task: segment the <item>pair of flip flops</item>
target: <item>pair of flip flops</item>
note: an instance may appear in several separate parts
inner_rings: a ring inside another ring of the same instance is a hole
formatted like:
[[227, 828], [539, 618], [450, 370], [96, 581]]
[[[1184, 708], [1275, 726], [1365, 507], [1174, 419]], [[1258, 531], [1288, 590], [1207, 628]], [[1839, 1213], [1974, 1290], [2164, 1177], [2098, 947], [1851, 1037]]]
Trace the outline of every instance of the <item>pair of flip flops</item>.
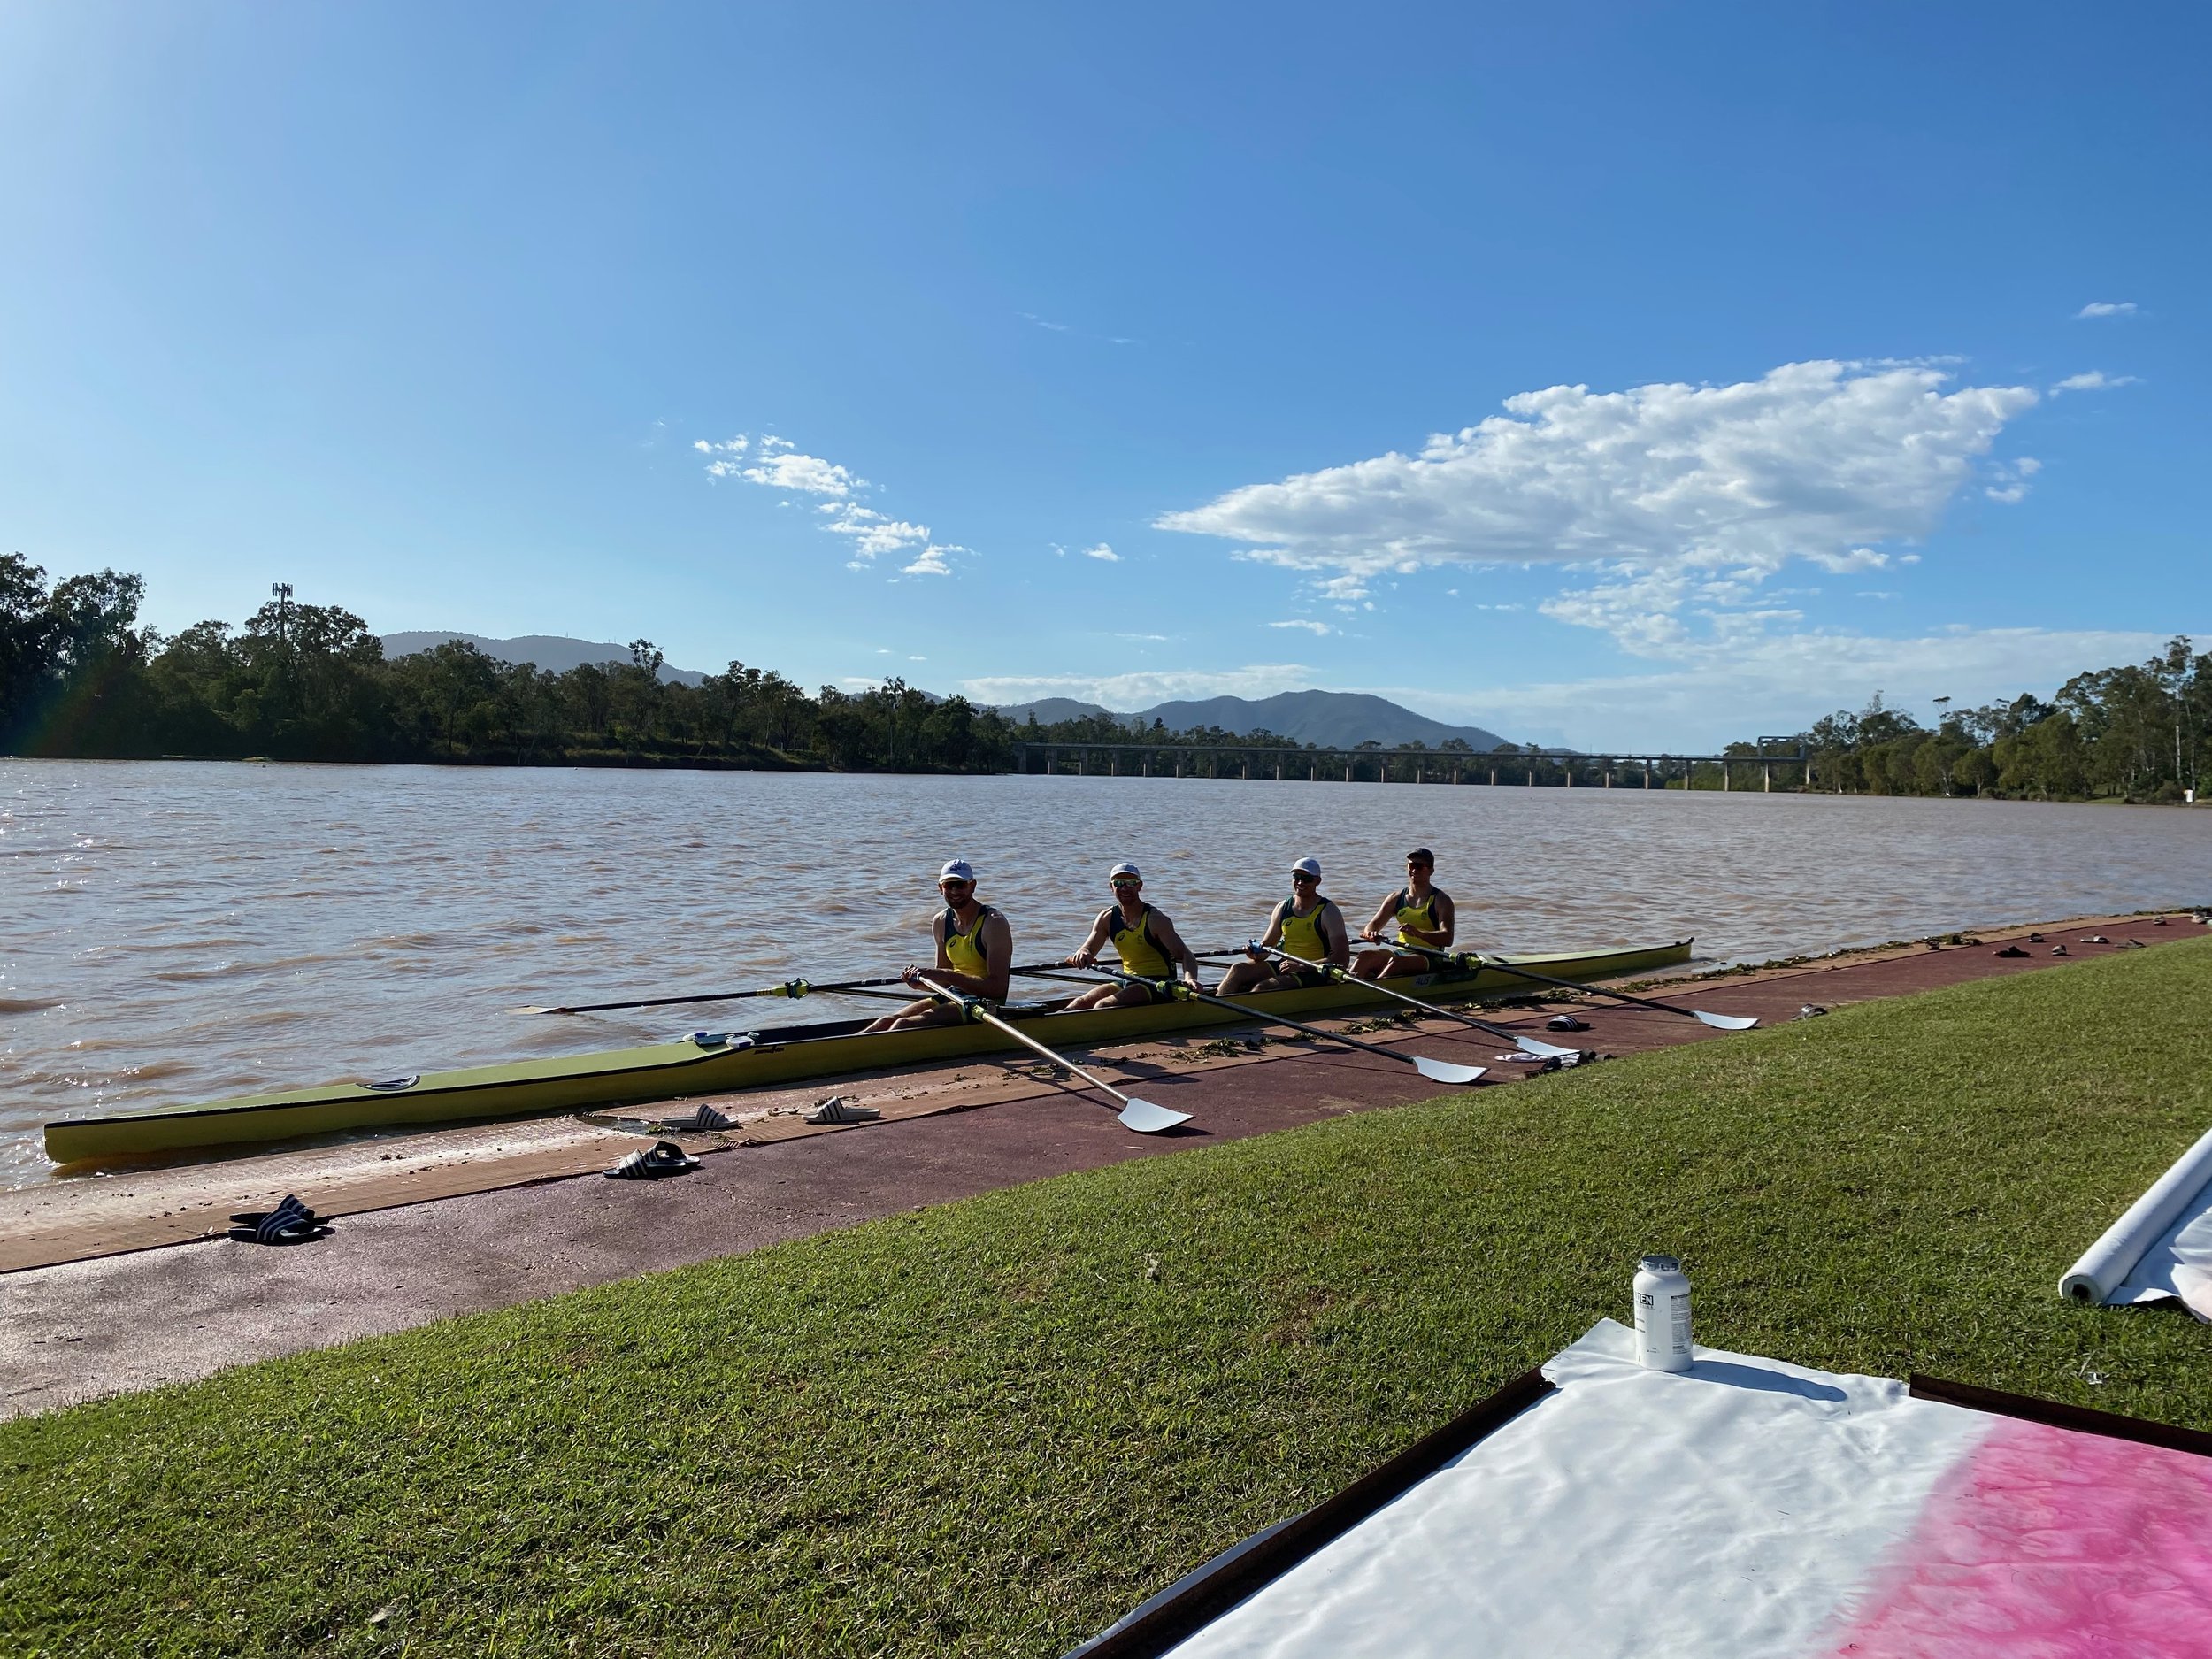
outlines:
[[686, 1153], [674, 1141], [658, 1141], [649, 1148], [629, 1153], [603, 1173], [608, 1179], [656, 1179], [665, 1176], [686, 1173], [700, 1167], [700, 1161]]
[[1562, 1013], [1555, 1016], [1547, 1022], [1545, 1028], [1551, 1031], [1571, 1032], [1586, 1030], [1590, 1028], [1587, 1023], [1569, 1013]]
[[269, 1245], [288, 1245], [302, 1243], [326, 1236], [332, 1232], [328, 1225], [294, 1195], [288, 1195], [268, 1212], [238, 1212], [230, 1217], [234, 1225], [227, 1234], [234, 1240]]

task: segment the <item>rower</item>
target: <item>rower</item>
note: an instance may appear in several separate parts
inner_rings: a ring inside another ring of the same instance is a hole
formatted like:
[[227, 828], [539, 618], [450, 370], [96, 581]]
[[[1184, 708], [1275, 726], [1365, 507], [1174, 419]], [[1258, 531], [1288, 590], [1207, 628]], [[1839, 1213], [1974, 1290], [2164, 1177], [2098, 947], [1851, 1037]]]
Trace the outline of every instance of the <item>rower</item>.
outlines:
[[1328, 983], [1326, 966], [1347, 967], [1350, 947], [1347, 928], [1339, 908], [1318, 892], [1322, 871], [1317, 860], [1305, 856], [1291, 866], [1292, 895], [1276, 904], [1261, 945], [1279, 949], [1316, 966], [1293, 968], [1248, 946], [1247, 960], [1232, 964], [1218, 988], [1222, 995], [1307, 988]]
[[[1427, 848], [1417, 848], [1406, 856], [1407, 885], [1382, 902], [1360, 937], [1364, 941], [1380, 941], [1386, 929], [1394, 926], [1398, 943], [1440, 950], [1450, 947], [1455, 932], [1455, 910], [1449, 895], [1432, 884], [1435, 858]], [[1431, 964], [1426, 958], [1386, 950], [1362, 950], [1352, 970], [1359, 976], [1372, 979], [1425, 972]]]
[[[1164, 913], [1141, 901], [1142, 879], [1137, 865], [1125, 861], [1113, 867], [1109, 879], [1116, 902], [1100, 912], [1084, 944], [1065, 960], [1065, 965], [1088, 969], [1095, 964], [1101, 949], [1110, 942], [1125, 973], [1162, 981], [1178, 976], [1191, 988], [1203, 991], [1196, 959]], [[1112, 1006], [1139, 1006], [1159, 999], [1159, 995], [1146, 984], [1105, 983], [1078, 994], [1065, 1005], [1068, 1011]]]
[[[955, 858], [942, 867], [937, 886], [947, 907], [934, 919], [935, 964], [931, 978], [948, 990], [999, 1005], [1007, 998], [1013, 949], [1010, 926], [1002, 912], [976, 900], [974, 872], [967, 861]], [[873, 1033], [964, 1023], [968, 1016], [963, 1005], [933, 998], [911, 1003], [869, 1025], [864, 1031]], [[901, 978], [919, 990], [922, 968], [910, 964]]]

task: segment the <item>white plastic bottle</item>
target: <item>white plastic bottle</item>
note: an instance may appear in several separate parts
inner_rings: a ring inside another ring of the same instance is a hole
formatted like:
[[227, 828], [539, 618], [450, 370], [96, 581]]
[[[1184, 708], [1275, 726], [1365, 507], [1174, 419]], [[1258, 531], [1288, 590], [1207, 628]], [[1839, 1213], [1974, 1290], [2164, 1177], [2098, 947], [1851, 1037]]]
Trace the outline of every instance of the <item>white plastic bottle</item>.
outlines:
[[1642, 1257], [1633, 1284], [1636, 1346], [1639, 1361], [1647, 1368], [1673, 1372], [1687, 1371], [1693, 1363], [1690, 1295], [1692, 1287], [1677, 1257], [1650, 1254]]

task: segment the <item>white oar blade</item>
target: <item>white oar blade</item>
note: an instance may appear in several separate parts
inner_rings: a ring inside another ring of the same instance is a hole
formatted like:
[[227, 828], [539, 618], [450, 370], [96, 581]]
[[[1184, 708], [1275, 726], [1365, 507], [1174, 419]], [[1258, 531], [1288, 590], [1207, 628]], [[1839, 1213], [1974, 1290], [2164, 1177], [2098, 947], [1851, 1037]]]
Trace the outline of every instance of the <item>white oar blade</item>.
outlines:
[[1188, 1121], [1192, 1114], [1173, 1111], [1152, 1102], [1128, 1096], [1125, 1107], [1118, 1115], [1119, 1120], [1125, 1127], [1141, 1133], [1157, 1133]]
[[1424, 1077], [1437, 1082], [1454, 1085], [1471, 1084], [1484, 1075], [1486, 1068], [1440, 1061], [1424, 1056], [1409, 1056], [1416, 1068]]
[[1544, 1057], [1563, 1057], [1575, 1055], [1579, 1052], [1572, 1048], [1554, 1045], [1528, 1037], [1517, 1035], [1514, 1040], [1520, 1052]]
[[1757, 1025], [1759, 1020], [1755, 1017], [1734, 1017], [1693, 1010], [1693, 1013], [1697, 1019], [1712, 1028], [1729, 1031], [1740, 1031], [1752, 1029]]

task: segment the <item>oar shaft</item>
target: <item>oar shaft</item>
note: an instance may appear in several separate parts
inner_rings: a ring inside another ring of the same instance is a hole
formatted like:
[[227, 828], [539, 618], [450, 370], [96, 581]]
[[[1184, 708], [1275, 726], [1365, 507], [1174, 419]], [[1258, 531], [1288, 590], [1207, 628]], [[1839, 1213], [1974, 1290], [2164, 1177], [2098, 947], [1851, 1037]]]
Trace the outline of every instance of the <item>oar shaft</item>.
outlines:
[[[1442, 1008], [1387, 987], [1378, 980], [1362, 979], [1333, 965], [1325, 969], [1329, 976], [1339, 982], [1351, 984], [1428, 1013], [1448, 1018], [1501, 1040], [1518, 1044], [1525, 1041], [1519, 1033], [1448, 1009]], [[1278, 957], [1310, 967], [1314, 965], [1272, 947], [1261, 947]]]
[[1156, 980], [1100, 967], [1094, 971], [1118, 981], [1147, 985], [1175, 997], [1197, 1001], [1235, 1012], [1258, 1023], [1280, 1025], [1322, 1040], [1375, 1054], [1417, 1068], [1417, 1058], [1278, 1014], [1266, 1013], [1240, 1003], [1169, 981]]
[[1131, 1098], [1018, 1029], [1016, 1025], [981, 1006], [979, 999], [964, 997], [940, 986], [925, 976], [917, 975], [921, 984], [942, 999], [961, 1003], [972, 1015], [1014, 1039], [1018, 1042], [1080, 1077], [1098, 1089], [1127, 1105]]
[[1417, 946], [1404, 945], [1400, 947], [1435, 959], [1448, 960], [1460, 966], [1491, 968], [1530, 980], [1691, 1018], [1700, 1018], [1696, 1010], [1640, 996], [1595, 984], [1568, 980], [1538, 972], [1509, 959], [1486, 957], [1476, 953], [1448, 953]]
[[[846, 981], [815, 984], [800, 978], [778, 985], [724, 993], [704, 994], [546, 1008], [540, 1012], [573, 1014], [633, 1009], [645, 1009], [773, 996], [797, 998], [814, 994], [833, 994], [904, 984], [904, 975], [888, 975]], [[1056, 963], [1035, 964], [1039, 968], [1061, 965]], [[1018, 972], [1033, 971], [1017, 967], [1009, 971]]]

